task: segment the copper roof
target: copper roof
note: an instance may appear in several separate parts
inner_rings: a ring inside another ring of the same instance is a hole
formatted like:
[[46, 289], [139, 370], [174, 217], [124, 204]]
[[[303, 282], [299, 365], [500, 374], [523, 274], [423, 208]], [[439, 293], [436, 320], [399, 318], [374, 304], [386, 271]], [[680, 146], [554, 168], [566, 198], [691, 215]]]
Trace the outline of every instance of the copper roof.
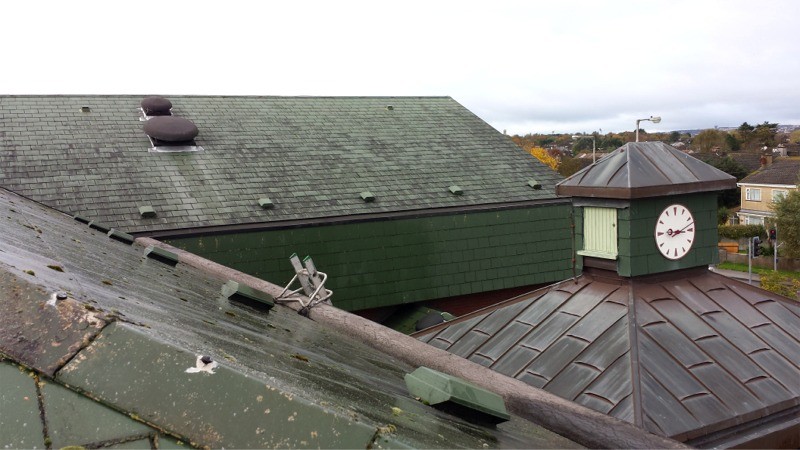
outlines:
[[685, 441], [746, 423], [800, 405], [800, 304], [780, 296], [710, 272], [705, 268], [690, 269], [656, 277], [620, 278], [614, 273], [587, 267], [583, 275], [511, 300], [417, 334], [421, 340], [585, 406], [632, 423], [654, 433]]
[[562, 196], [593, 197], [620, 199], [631, 199], [721, 190], [735, 188], [736, 178], [661, 142], [640, 142], [625, 144], [601, 160], [556, 185], [556, 194]]

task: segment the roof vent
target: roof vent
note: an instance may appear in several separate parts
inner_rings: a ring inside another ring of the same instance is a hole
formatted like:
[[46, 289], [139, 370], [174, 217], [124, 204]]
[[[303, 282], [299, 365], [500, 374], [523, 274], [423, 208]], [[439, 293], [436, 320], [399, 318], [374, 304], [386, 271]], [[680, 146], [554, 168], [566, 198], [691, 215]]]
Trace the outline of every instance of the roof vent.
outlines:
[[146, 248], [144, 252], [145, 256], [163, 263], [174, 267], [178, 264], [179, 260], [178, 256], [176, 254], [161, 248], [157, 247], [151, 245]]
[[542, 187], [541, 183], [540, 183], [533, 179], [532, 179], [528, 181], [528, 185], [532, 188], [536, 190], [540, 190]]
[[507, 411], [502, 397], [497, 394], [478, 387], [459, 378], [424, 367], [420, 367], [411, 374], [406, 374], [404, 378], [407, 388], [411, 395], [430, 405], [466, 419], [484, 423], [495, 424], [507, 421], [511, 418]]
[[386, 108], [387, 110], [392, 111], [394, 108], [394, 106], [392, 105], [387, 105]]
[[457, 185], [453, 185], [449, 187], [450, 192], [455, 195], [463, 195], [463, 191], [462, 188]]
[[153, 218], [157, 216], [156, 212], [152, 206], [148, 205], [143, 205], [138, 208], [139, 210], [140, 216], [144, 218]]
[[77, 214], [73, 216], [73, 219], [81, 223], [85, 224], [89, 224], [91, 221], [91, 220], [78, 214]]
[[111, 229], [107, 234], [109, 238], [124, 243], [128, 245], [132, 245], [135, 240], [134, 236], [124, 232], [115, 229]]
[[267, 197], [263, 197], [258, 199], [258, 204], [264, 209], [270, 209], [274, 207], [274, 205], [272, 201], [268, 198]]
[[252, 307], [259, 310], [270, 310], [274, 305], [274, 297], [271, 295], [262, 291], [254, 289], [249, 286], [230, 280], [223, 286], [223, 294], [227, 296], [229, 300], [238, 302]]
[[90, 228], [100, 231], [104, 233], [108, 233], [111, 229], [110, 227], [96, 221], [92, 221], [88, 223], [88, 224]]
[[153, 145], [150, 151], [164, 152], [198, 151], [203, 149], [195, 144], [194, 138], [199, 134], [199, 130], [193, 122], [184, 118], [173, 116], [157, 116], [149, 119], [143, 126], [144, 131], [149, 137]]
[[171, 115], [172, 103], [166, 98], [158, 96], [151, 96], [143, 99], [140, 104], [142, 110], [146, 116], [167, 116]]
[[91, 107], [87, 106], [81, 106], [80, 110], [84, 113], [87, 113], [91, 112]]
[[360, 196], [364, 202], [371, 203], [369, 202], [374, 202], [375, 198], [375, 196], [369, 191], [364, 191], [360, 193]]

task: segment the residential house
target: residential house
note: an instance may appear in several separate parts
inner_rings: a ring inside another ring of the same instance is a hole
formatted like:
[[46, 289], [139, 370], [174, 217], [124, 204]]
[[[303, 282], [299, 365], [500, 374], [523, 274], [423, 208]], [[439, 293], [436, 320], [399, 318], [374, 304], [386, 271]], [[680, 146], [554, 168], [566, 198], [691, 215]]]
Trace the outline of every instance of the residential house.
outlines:
[[772, 209], [772, 203], [786, 196], [791, 191], [798, 190], [798, 179], [800, 175], [800, 157], [783, 157], [766, 164], [762, 168], [742, 179], [737, 185], [741, 190], [741, 208], [737, 213], [741, 224], [765, 224], [765, 219], [775, 215]]

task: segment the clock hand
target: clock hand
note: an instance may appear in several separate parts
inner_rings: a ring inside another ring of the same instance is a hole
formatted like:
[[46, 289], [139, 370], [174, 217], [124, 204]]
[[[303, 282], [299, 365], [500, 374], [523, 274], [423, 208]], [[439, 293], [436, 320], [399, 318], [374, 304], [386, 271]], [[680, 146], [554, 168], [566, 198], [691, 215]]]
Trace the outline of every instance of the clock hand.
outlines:
[[692, 222], [688, 224], [681, 229], [678, 233], [684, 232], [685, 229], [694, 224], [692, 223], [694, 222]]

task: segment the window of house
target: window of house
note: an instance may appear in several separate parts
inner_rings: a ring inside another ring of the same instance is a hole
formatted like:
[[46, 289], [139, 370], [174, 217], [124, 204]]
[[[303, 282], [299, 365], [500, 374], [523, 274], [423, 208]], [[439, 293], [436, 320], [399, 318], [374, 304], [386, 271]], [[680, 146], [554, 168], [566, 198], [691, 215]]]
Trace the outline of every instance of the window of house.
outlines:
[[788, 191], [786, 190], [773, 190], [772, 193], [772, 202], [776, 202], [784, 198], [788, 195]]
[[759, 188], [746, 188], [746, 200], [751, 201], [761, 201], [761, 189]]
[[616, 259], [618, 250], [617, 245], [617, 210], [613, 208], [583, 207], [583, 234], [584, 242], [583, 249], [577, 253], [581, 255], [609, 259]]

